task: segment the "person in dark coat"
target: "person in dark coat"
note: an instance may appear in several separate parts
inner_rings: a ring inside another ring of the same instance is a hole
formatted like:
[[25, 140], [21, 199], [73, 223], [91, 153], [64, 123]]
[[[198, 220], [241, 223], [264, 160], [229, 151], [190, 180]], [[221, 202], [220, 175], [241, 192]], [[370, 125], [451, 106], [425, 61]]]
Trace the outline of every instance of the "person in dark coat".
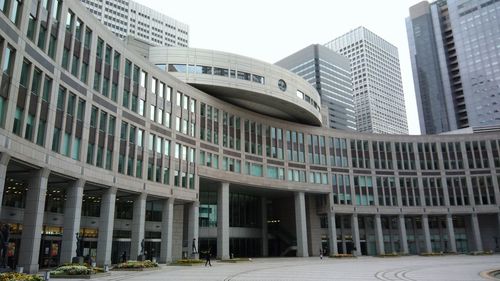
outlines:
[[208, 263], [209, 266], [213, 266], [211, 264], [211, 249], [209, 248], [205, 253], [205, 258], [206, 262], [205, 263], [205, 267], [206, 267]]

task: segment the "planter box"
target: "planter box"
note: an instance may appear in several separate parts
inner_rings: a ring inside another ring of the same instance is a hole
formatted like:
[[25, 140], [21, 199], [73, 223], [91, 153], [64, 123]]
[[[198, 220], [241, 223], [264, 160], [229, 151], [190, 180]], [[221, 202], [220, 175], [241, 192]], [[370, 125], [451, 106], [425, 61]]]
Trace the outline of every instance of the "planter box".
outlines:
[[159, 267], [153, 267], [149, 268], [116, 268], [110, 269], [113, 271], [149, 271], [158, 270], [161, 268]]
[[56, 278], [67, 279], [94, 279], [108, 276], [112, 275], [108, 272], [106, 273], [100, 273], [88, 275], [52, 275], [49, 277], [56, 279]]
[[236, 259], [231, 259], [219, 260], [219, 262], [230, 263], [231, 263], [248, 262], [252, 260], [248, 258], [234, 258]]
[[332, 255], [334, 256], [329, 256], [329, 258], [343, 259], [345, 258], [349, 259], [352, 258], [356, 258], [356, 256], [350, 255]]
[[182, 260], [183, 262], [179, 262], [180, 260], [178, 260], [173, 262], [167, 265], [172, 266], [191, 266], [200, 265], [204, 265], [206, 261], [204, 260]]

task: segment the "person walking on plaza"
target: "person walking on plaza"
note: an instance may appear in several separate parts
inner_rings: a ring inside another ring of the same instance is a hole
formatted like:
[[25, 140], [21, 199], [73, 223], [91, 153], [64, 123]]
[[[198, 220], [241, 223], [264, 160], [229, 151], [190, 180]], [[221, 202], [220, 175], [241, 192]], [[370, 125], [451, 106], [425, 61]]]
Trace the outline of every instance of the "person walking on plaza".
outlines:
[[207, 264], [211, 267], [212, 266], [211, 263], [211, 249], [209, 248], [205, 253], [205, 257], [206, 263], [205, 261], [205, 266], [206, 268]]
[[125, 250], [122, 254], [121, 258], [123, 263], [125, 263], [127, 260], [127, 254]]
[[320, 259], [324, 258], [323, 257], [323, 249], [321, 246], [319, 250], [320, 255]]

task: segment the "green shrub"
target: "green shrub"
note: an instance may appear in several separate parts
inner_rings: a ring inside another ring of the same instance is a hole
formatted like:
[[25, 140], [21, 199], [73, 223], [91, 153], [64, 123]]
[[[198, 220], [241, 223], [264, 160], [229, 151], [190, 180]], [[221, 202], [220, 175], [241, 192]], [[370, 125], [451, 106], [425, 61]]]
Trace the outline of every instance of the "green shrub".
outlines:
[[43, 281], [43, 278], [37, 275], [31, 275], [22, 273], [18, 273], [11, 272], [7, 273], [4, 273], [0, 274], [0, 281]]
[[473, 251], [468, 254], [470, 255], [492, 255], [493, 253], [493, 251], [489, 250], [485, 251]]
[[94, 270], [85, 266], [79, 265], [64, 265], [59, 267], [52, 271], [51, 272], [52, 275], [90, 275], [95, 273]]
[[423, 252], [425, 253], [420, 253], [420, 256], [442, 256], [444, 255], [443, 252]]
[[174, 264], [200, 264], [205, 262], [204, 260], [196, 259], [181, 259], [176, 261], [175, 260]]
[[332, 255], [329, 257], [338, 258], [352, 258], [356, 257], [352, 254], [334, 254], [336, 255]]
[[121, 263], [116, 266], [116, 268], [123, 268], [121, 269], [130, 268], [151, 268], [158, 267], [158, 264], [149, 260], [145, 260], [147, 261], [128, 261], [124, 263]]
[[379, 257], [396, 257], [400, 256], [399, 254], [395, 252], [390, 252], [392, 253], [387, 253], [379, 255]]

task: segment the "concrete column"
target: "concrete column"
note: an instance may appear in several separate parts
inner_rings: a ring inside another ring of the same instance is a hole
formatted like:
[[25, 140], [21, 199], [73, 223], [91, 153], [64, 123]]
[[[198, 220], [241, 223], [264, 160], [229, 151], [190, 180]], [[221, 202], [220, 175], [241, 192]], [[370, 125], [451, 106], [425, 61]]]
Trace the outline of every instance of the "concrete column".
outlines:
[[268, 254], [268, 237], [267, 210], [267, 198], [262, 196], [261, 200], [262, 224], [262, 256], [267, 258]]
[[[496, 247], [495, 251], [498, 251], [500, 247], [500, 213], [498, 213], [496, 214], [497, 218], [497, 230], [496, 243]], [[498, 202], [500, 201], [495, 201]]]
[[483, 251], [482, 241], [480, 231], [478, 219], [477, 213], [476, 215], [475, 213], [471, 215], [471, 219], [472, 229], [475, 246], [475, 251]]
[[447, 222], [448, 241], [449, 245], [449, 251], [453, 252], [457, 252], [455, 234], [454, 232], [453, 219], [451, 214], [447, 214], [446, 218]]
[[383, 230], [382, 232], [381, 216], [378, 214], [376, 214], [374, 219], [375, 233], [376, 247], [377, 253], [378, 255], [382, 255], [385, 254], [384, 243]]
[[66, 200], [64, 210], [63, 232], [61, 250], [60, 263], [72, 263], [72, 257], [76, 257], [77, 242], [76, 238], [76, 234], [80, 232], [80, 226], [83, 192], [85, 180], [79, 179], [72, 183], [67, 190], [66, 195]]
[[173, 230], [173, 216], [174, 198], [168, 198], [163, 201], [162, 219], [161, 230], [161, 240], [160, 259], [160, 263], [168, 263], [172, 262], [172, 250], [173, 246], [172, 242]]
[[428, 218], [428, 216], [426, 215], [422, 215], [422, 227], [424, 236], [425, 250], [427, 253], [431, 253], [432, 251], [432, 247], [430, 233]]
[[419, 238], [419, 232], [417, 227], [416, 218], [417, 217], [411, 217], [412, 226], [413, 234], [415, 238], [415, 246], [416, 250], [418, 253], [422, 251], [420, 251], [420, 246], [421, 242]]
[[26, 206], [24, 210], [24, 214], [23, 229], [21, 239], [21, 244], [19, 254], [19, 267], [24, 267], [24, 273], [34, 273], [38, 272], [39, 266], [39, 259], [41, 236], [43, 224], [45, 203], [48, 179], [49, 178], [50, 170], [44, 168], [36, 172], [30, 180], [26, 197]]
[[295, 220], [296, 224], [297, 244], [297, 257], [308, 257], [307, 228], [306, 217], [305, 196], [305, 192], [295, 192], [294, 196], [295, 198]]
[[[199, 258], [198, 240], [199, 236], [199, 203], [200, 202], [196, 201], [189, 204], [188, 217], [188, 253], [194, 260]], [[196, 249], [193, 248], [193, 239], [195, 239], [195, 245]]]
[[340, 222], [341, 238], [341, 245], [342, 253], [345, 254], [347, 253], [346, 239], [346, 234], [344, 216], [346, 215], [339, 215]]
[[217, 213], [217, 258], [222, 260], [230, 258], [229, 247], [229, 183], [222, 183], [218, 190]]
[[441, 221], [442, 217], [438, 217], [437, 219], [438, 219], [439, 238], [440, 247], [440, 251], [445, 252], [447, 251], [445, 243], [445, 234], [443, 230], [442, 223]]
[[1, 202], [3, 202], [3, 196], [6, 178], [8, 163], [10, 160], [10, 155], [9, 155], [4, 152], [2, 152], [0, 156], [0, 214], [1, 212], [2, 205]]
[[353, 254], [357, 256], [361, 255], [361, 251], [360, 236], [359, 232], [358, 215], [356, 214], [352, 214], [351, 218], [352, 222], [351, 221], [352, 231], [352, 235], [354, 246], [356, 249], [356, 251], [353, 251]]
[[409, 253], [407, 237], [404, 215], [399, 215], [399, 227], [400, 245], [400, 249], [403, 254], [407, 254]]
[[141, 250], [143, 250], [141, 244], [144, 238], [145, 224], [145, 217], [147, 193], [142, 193], [134, 200], [133, 207], [133, 215], [131, 229], [131, 241], [130, 256], [130, 260], [137, 260], [139, 255], [144, 254]]
[[386, 219], [388, 219], [389, 237], [390, 242], [391, 252], [395, 252], [395, 247], [393, 231], [392, 224], [392, 216], [390, 216]]
[[334, 210], [334, 206], [333, 193], [329, 193], [328, 197], [329, 199], [329, 210], [327, 214], [328, 216], [328, 222], [329, 244], [329, 249], [330, 255], [337, 255], [338, 253], [337, 240], [336, 223]]
[[98, 240], [96, 262], [98, 266], [111, 265], [112, 238], [114, 225], [115, 205], [116, 201], [116, 194], [117, 190], [116, 187], [111, 187], [102, 195], [101, 202], [100, 210], [99, 227]]

